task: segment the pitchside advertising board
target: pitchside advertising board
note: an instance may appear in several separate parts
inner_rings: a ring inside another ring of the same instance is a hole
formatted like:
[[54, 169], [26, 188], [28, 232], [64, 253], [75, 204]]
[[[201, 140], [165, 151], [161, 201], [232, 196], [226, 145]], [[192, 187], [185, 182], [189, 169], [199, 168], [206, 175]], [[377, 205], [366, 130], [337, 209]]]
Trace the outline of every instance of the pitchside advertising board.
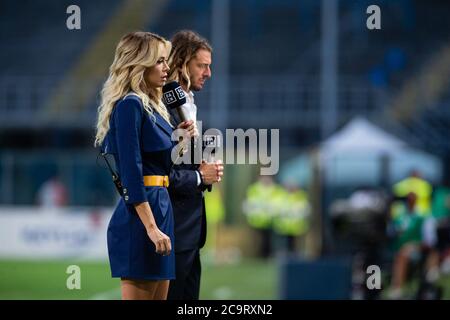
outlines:
[[107, 251], [106, 234], [109, 221], [113, 209], [109, 208], [94, 209], [84, 208], [50, 209], [38, 209], [30, 207], [19, 208], [15, 207], [11, 208], [3, 207], [0, 211], [0, 258], [63, 258], [102, 259], [107, 259]]

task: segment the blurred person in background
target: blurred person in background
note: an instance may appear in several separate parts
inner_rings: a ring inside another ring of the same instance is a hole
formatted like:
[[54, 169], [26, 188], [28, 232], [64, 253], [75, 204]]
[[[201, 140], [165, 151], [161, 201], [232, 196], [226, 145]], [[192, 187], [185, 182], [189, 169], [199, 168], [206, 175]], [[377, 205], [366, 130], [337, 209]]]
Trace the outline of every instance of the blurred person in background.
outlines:
[[68, 192], [66, 187], [57, 174], [55, 174], [41, 185], [37, 193], [37, 202], [39, 206], [49, 208], [53, 208], [66, 206], [68, 203]]
[[259, 241], [258, 256], [265, 259], [272, 256], [272, 237], [273, 219], [282, 209], [284, 205], [284, 199], [285, 192], [282, 187], [275, 183], [272, 177], [261, 175], [258, 180], [249, 186], [247, 190], [246, 199], [243, 204], [243, 211], [246, 216], [248, 224], [252, 227], [257, 235]]
[[298, 248], [296, 242], [300, 236], [304, 235], [309, 229], [309, 217], [311, 209], [306, 192], [301, 189], [294, 183], [287, 183], [284, 187], [284, 192], [282, 195], [279, 214], [274, 217], [273, 226], [274, 224], [274, 231], [280, 235], [285, 239], [285, 249], [288, 254], [295, 254]]
[[[437, 242], [437, 218], [439, 215], [436, 205], [432, 206], [433, 187], [429, 182], [424, 179], [418, 170], [412, 170], [409, 176], [397, 183], [393, 187], [394, 199], [406, 199], [406, 210], [413, 212], [412, 216], [417, 223], [416, 227], [421, 229], [415, 231], [417, 238], [420, 231], [420, 247], [415, 244], [407, 245], [401, 249], [397, 248], [399, 251], [395, 259], [393, 270], [393, 288], [390, 293], [392, 298], [399, 298], [403, 296], [402, 288], [407, 276], [408, 268], [411, 262], [417, 264], [420, 270], [420, 285], [418, 298], [425, 296], [424, 292], [430, 288], [439, 279], [439, 254], [436, 248]], [[405, 205], [401, 201], [395, 200], [392, 205], [392, 211], [393, 223], [404, 221], [405, 214]], [[409, 225], [404, 236], [400, 236], [398, 241], [408, 233], [412, 236], [411, 232], [413, 227]]]
[[[223, 174], [223, 165], [219, 162], [208, 163], [204, 161], [200, 164], [196, 164], [194, 160], [194, 147], [201, 147], [201, 141], [191, 142], [191, 163], [175, 165], [170, 172], [170, 185], [169, 190], [174, 210], [175, 230], [176, 278], [170, 282], [168, 300], [199, 300], [201, 271], [200, 250], [204, 246], [206, 239], [206, 211], [203, 193], [206, 189], [211, 190], [211, 185], [220, 181]], [[208, 41], [193, 31], [184, 30], [176, 33], [172, 38], [172, 48], [169, 61], [170, 68], [169, 79], [179, 82], [185, 93], [187, 102], [182, 107], [185, 114], [195, 123], [197, 119], [197, 107], [194, 101], [194, 91], [201, 91], [205, 83], [211, 76], [211, 59], [212, 49]], [[172, 119], [174, 123], [181, 123], [179, 115], [171, 110]], [[200, 146], [196, 146], [198, 142]]]
[[394, 299], [401, 299], [404, 295], [404, 286], [406, 282], [410, 264], [419, 261], [421, 257], [422, 234], [422, 230], [424, 218], [417, 210], [417, 194], [410, 192], [406, 198], [406, 203], [403, 211], [397, 210], [392, 217], [391, 223], [389, 226], [389, 232], [394, 240], [394, 259], [392, 273], [391, 290], [389, 293], [389, 298]]
[[[113, 214], [108, 227], [108, 250], [112, 277], [121, 277], [122, 299], [166, 299], [170, 280], [175, 278], [175, 257], [173, 251], [173, 213], [168, 191], [168, 177], [171, 166], [171, 151], [173, 147], [171, 136], [173, 130], [167, 109], [161, 101], [162, 87], [166, 82], [169, 70], [167, 62], [171, 47], [171, 43], [159, 36], [148, 32], [133, 32], [122, 37], [116, 49], [114, 60], [110, 68], [110, 74], [103, 87], [101, 97], [101, 104], [98, 110], [98, 118], [95, 145], [101, 146], [102, 152], [113, 154], [122, 186], [121, 198]], [[185, 122], [178, 127], [187, 130], [190, 136], [194, 136], [195, 128], [192, 122]]]
[[432, 185], [423, 178], [421, 174], [418, 170], [411, 170], [410, 176], [400, 181], [393, 186], [393, 192], [396, 197], [401, 198], [406, 198], [411, 193], [416, 194], [415, 209], [418, 214], [422, 216], [426, 216], [431, 213], [431, 209]]
[[421, 279], [416, 299], [440, 299], [443, 292], [443, 288], [439, 286], [438, 282], [442, 274], [446, 274], [450, 272], [450, 261], [449, 257], [450, 251], [450, 189], [446, 186], [438, 186], [435, 190], [433, 194], [432, 210], [431, 214], [425, 218], [423, 229], [423, 261], [424, 267], [421, 275]]
[[450, 274], [450, 188], [446, 182], [446, 185], [437, 187], [433, 199], [433, 214], [434, 222], [433, 224], [434, 228], [433, 247], [436, 251], [438, 263], [440, 264], [440, 272], [446, 274]]

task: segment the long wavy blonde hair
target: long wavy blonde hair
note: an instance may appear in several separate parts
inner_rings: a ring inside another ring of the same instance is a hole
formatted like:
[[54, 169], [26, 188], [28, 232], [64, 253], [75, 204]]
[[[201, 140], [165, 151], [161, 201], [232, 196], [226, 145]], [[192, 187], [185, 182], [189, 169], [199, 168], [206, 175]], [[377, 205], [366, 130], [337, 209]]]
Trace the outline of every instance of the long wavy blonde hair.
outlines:
[[170, 68], [168, 76], [169, 81], [173, 80], [177, 81], [181, 84], [186, 86], [189, 91], [190, 89], [190, 74], [187, 65], [195, 56], [198, 50], [204, 49], [212, 53], [212, 48], [208, 41], [197, 33], [190, 30], [182, 30], [175, 33], [171, 40], [172, 44], [172, 50], [169, 57], [169, 64]]
[[158, 112], [170, 125], [170, 116], [165, 106], [161, 101], [162, 93], [162, 89], [147, 86], [144, 75], [146, 70], [156, 65], [158, 60], [162, 56], [167, 57], [171, 49], [171, 43], [162, 37], [153, 33], [137, 31], [127, 34], [120, 40], [116, 48], [114, 60], [109, 70], [109, 78], [105, 81], [101, 94], [101, 102], [98, 108], [98, 115], [96, 136], [94, 146], [100, 146], [109, 130], [109, 119], [116, 102], [130, 92], [136, 93], [142, 101], [145, 111], [154, 119], [154, 111]]

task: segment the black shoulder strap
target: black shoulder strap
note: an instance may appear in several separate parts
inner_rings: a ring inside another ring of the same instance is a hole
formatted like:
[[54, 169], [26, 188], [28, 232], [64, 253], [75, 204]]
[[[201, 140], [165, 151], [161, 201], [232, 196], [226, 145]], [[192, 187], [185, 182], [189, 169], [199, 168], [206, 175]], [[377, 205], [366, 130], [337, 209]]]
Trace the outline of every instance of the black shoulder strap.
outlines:
[[123, 194], [123, 187], [121, 183], [121, 181], [117, 172], [116, 173], [108, 161], [107, 154], [102, 152], [99, 154], [102, 156], [106, 163], [112, 177], [113, 182], [115, 185], [117, 190], [122, 197]]
[[[107, 153], [105, 152], [100, 151], [100, 155], [102, 156], [106, 163], [109, 171], [112, 177], [113, 182], [115, 185], [118, 192], [122, 197], [123, 195], [123, 188], [119, 175], [112, 167], [107, 157]], [[129, 96], [135, 96], [140, 99], [138, 99], [141, 106], [142, 117], [141, 128], [141, 133], [143, 129], [145, 111], [144, 110], [141, 100], [138, 95], [132, 92], [121, 98], [123, 99], [127, 98]], [[140, 138], [140, 143], [142, 148], [142, 142]]]

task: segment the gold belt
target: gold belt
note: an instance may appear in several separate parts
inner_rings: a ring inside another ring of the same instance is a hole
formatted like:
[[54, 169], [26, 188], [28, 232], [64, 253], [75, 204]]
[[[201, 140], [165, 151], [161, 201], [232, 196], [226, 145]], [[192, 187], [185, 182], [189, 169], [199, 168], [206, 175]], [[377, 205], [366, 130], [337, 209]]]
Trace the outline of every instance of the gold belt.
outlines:
[[149, 175], [143, 177], [144, 182], [144, 186], [157, 186], [166, 187], [166, 189], [169, 185], [169, 178], [170, 177], [166, 176]]

